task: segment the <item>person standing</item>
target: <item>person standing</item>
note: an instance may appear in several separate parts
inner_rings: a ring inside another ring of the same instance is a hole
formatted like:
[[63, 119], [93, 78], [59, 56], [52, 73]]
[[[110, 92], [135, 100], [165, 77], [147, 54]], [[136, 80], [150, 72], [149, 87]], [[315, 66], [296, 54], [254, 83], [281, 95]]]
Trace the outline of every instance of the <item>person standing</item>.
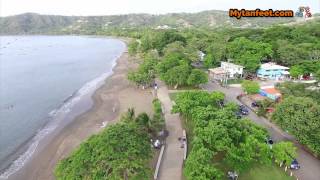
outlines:
[[154, 92], [156, 98], [157, 96], [157, 94], [158, 86], [156, 82], [154, 85]]

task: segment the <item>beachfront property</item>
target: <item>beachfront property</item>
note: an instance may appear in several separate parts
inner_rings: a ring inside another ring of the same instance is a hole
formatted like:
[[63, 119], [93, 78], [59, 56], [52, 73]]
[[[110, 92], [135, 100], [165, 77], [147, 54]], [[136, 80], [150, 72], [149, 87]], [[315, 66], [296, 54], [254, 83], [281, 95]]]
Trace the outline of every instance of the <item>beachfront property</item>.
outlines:
[[288, 72], [289, 68], [284, 66], [278, 65], [272, 62], [270, 62], [261, 65], [257, 72], [257, 77], [262, 78], [270, 79], [275, 80], [279, 80], [283, 79], [288, 78], [290, 73]]

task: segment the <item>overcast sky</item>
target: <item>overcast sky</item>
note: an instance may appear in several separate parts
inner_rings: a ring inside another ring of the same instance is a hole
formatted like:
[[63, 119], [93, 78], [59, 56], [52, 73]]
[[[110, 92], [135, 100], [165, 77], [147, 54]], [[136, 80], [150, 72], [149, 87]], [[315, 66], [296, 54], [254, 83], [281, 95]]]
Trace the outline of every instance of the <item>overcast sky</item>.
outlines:
[[140, 13], [160, 14], [174, 12], [197, 12], [205, 10], [227, 10], [231, 8], [239, 8], [254, 9], [258, 8], [263, 9], [288, 9], [296, 11], [299, 6], [309, 6], [312, 13], [316, 12], [320, 12], [320, 0], [0, 0], [0, 16], [5, 16], [19, 14], [27, 12], [33, 12], [43, 14], [66, 15], [108, 15], [117, 14]]

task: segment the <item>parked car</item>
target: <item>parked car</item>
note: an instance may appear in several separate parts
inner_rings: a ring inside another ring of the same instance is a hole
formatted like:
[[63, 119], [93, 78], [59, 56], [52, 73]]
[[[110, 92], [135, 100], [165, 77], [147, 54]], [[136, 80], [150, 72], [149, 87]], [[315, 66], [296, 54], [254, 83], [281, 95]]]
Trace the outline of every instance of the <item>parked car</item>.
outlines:
[[270, 108], [266, 108], [266, 112], [268, 113], [272, 113], [276, 110], [274, 108], [268, 107]]
[[227, 175], [230, 180], [237, 180], [239, 176], [238, 175], [234, 170], [234, 172], [230, 171], [228, 171]]
[[158, 149], [160, 149], [163, 143], [158, 139], [152, 140], [154, 139], [151, 139], [151, 143], [153, 148]]
[[303, 75], [302, 79], [303, 77], [303, 80], [310, 80], [311, 79], [310, 75]]
[[241, 119], [242, 117], [240, 112], [238, 110], [235, 114], [235, 115], [237, 119]]
[[241, 114], [242, 115], [248, 115], [249, 114], [249, 110], [243, 105], [239, 105], [239, 111]]
[[254, 78], [254, 76], [249, 74], [250, 75], [245, 76], [245, 79], [248, 80], [253, 80]]
[[259, 80], [262, 81], [267, 81], [268, 79], [264, 77], [259, 77]]
[[274, 143], [271, 137], [267, 137], [265, 141], [267, 144], [271, 144], [272, 145]]
[[270, 137], [266, 137], [265, 141], [267, 145], [268, 144], [270, 147], [271, 150], [272, 148], [272, 146], [274, 142], [272, 138]]
[[296, 169], [294, 170], [300, 169], [300, 165], [296, 159], [295, 159], [291, 162], [290, 169]]
[[220, 107], [224, 107], [225, 105], [224, 101], [222, 100], [218, 102], [218, 104]]
[[254, 100], [251, 104], [251, 107], [260, 107], [259, 103], [255, 101]]

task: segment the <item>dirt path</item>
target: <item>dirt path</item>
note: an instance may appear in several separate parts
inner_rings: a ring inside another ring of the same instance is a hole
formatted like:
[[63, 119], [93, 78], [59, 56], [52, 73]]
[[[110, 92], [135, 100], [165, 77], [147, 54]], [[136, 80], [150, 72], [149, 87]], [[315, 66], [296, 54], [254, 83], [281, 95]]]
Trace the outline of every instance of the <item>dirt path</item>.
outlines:
[[178, 114], [171, 114], [172, 104], [171, 100], [169, 96], [169, 92], [166, 86], [160, 83], [157, 84], [160, 84], [157, 95], [162, 104], [164, 109], [166, 126], [168, 131], [169, 131], [169, 135], [166, 140], [166, 148], [164, 154], [162, 163], [160, 169], [158, 179], [163, 180], [179, 180], [182, 178], [182, 174], [183, 158], [184, 150], [181, 146], [181, 143], [177, 139], [182, 136], [182, 128], [180, 119]]

